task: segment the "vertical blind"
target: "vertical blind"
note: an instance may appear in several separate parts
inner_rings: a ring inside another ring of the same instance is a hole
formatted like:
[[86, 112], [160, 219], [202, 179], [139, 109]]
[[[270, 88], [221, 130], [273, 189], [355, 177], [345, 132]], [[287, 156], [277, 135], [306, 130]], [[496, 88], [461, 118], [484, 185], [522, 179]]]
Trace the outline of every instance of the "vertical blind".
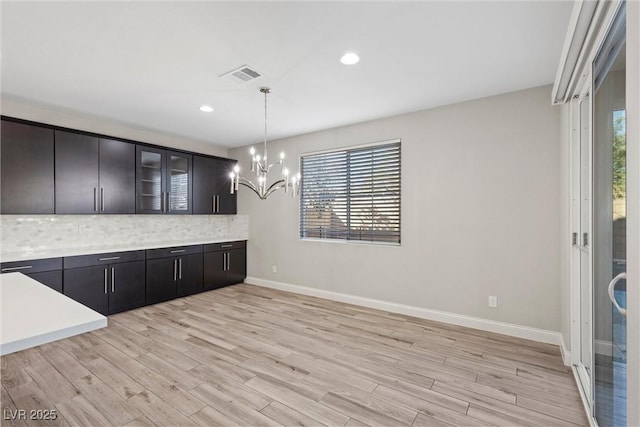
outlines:
[[301, 156], [301, 170], [302, 176], [301, 197], [300, 238], [313, 238], [393, 243], [400, 244], [400, 200], [401, 182], [400, 141], [391, 143]]

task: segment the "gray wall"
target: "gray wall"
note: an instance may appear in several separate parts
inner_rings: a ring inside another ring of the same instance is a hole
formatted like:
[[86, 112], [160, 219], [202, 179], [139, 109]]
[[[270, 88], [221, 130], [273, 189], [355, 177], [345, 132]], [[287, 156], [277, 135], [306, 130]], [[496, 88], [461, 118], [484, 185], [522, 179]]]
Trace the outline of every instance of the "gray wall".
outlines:
[[[402, 245], [398, 247], [299, 240], [299, 201], [279, 192], [266, 201], [260, 201], [247, 189], [240, 189], [239, 213], [251, 215], [248, 251], [248, 275], [254, 277], [431, 309], [473, 316], [554, 331], [560, 330], [560, 170], [560, 110], [550, 106], [550, 86], [527, 90], [270, 142], [270, 152], [275, 154], [284, 148], [292, 166], [302, 153], [402, 138]], [[229, 151], [230, 157], [238, 158], [245, 172], [248, 168], [248, 147]], [[498, 295], [498, 309], [487, 308], [488, 295]], [[277, 273], [272, 273], [272, 265], [277, 265]]]

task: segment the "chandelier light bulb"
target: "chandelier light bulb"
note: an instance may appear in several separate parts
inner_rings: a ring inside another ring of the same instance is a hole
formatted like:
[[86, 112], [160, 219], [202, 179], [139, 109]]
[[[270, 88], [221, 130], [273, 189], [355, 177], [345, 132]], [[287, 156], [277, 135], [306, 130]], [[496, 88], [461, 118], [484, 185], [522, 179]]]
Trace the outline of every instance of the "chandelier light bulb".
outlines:
[[281, 160], [285, 158], [285, 153], [283, 150], [280, 154], [280, 158]]
[[283, 175], [287, 176], [289, 175], [289, 171], [286, 167], [283, 171]]
[[240, 169], [238, 165], [235, 165], [234, 169], [232, 170], [236, 173], [239, 173]]
[[249, 152], [252, 156], [255, 155], [255, 151], [256, 152], [254, 147], [252, 146], [249, 151]]

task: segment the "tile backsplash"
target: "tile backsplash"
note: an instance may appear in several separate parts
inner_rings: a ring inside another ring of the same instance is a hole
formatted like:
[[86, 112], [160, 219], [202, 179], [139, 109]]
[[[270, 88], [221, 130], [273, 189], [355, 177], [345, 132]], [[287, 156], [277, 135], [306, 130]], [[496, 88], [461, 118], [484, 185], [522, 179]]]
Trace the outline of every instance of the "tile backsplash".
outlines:
[[110, 246], [132, 246], [158, 243], [164, 245], [173, 243], [182, 244], [191, 240], [195, 242], [227, 240], [248, 240], [249, 215], [0, 215], [0, 255], [11, 253], [33, 251], [49, 251], [59, 249], [103, 247]]

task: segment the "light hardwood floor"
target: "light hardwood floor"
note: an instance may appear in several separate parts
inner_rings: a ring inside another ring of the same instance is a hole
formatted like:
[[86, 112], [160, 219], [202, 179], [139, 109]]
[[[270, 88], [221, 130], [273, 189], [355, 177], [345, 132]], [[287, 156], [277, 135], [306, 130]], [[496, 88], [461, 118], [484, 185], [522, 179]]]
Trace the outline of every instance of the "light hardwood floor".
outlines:
[[264, 426], [291, 425], [364, 426], [437, 426], [514, 425], [543, 426], [587, 425], [575, 382], [555, 346], [305, 296], [242, 284], [110, 316], [107, 328], [1, 357], [3, 415], [19, 409], [57, 409], [58, 420], [47, 422], [2, 420], [2, 425], [65, 425]]

